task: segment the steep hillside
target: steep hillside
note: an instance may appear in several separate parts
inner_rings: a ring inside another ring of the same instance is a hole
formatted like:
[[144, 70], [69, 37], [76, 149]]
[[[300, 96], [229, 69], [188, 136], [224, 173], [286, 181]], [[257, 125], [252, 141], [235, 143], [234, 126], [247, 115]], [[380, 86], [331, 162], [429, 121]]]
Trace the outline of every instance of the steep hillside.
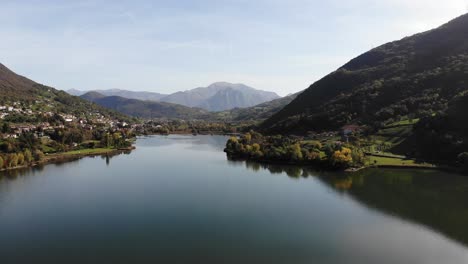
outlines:
[[110, 110], [106, 109], [82, 99], [78, 97], [72, 96], [63, 91], [57, 90], [53, 88], [39, 84], [15, 73], [0, 63], [0, 105], [20, 105], [22, 108], [31, 110], [33, 113], [48, 112], [68, 114], [72, 114], [78, 117], [85, 117], [98, 112], [108, 117], [127, 120], [128, 117]]
[[[441, 111], [434, 115], [428, 115], [422, 118], [415, 126], [413, 135], [406, 139], [404, 143], [394, 149], [394, 152], [400, 152], [423, 159], [438, 162], [440, 161], [454, 165], [458, 161], [458, 155], [464, 152], [468, 152], [468, 124], [467, 120], [468, 102], [468, 92], [451, 100], [446, 111]], [[468, 160], [464, 160], [465, 164], [468, 169]]]
[[230, 109], [237, 107], [248, 107], [279, 98], [277, 94], [270, 92], [263, 91], [252, 88], [242, 84], [234, 84], [222, 82], [215, 83], [207, 87], [202, 87], [187, 91], [175, 93], [162, 98], [161, 101], [179, 104], [191, 107], [200, 107], [207, 110], [214, 111], [220, 111]]
[[82, 95], [80, 97], [88, 101], [94, 102], [96, 100], [101, 99], [105, 97], [107, 97], [106, 96], [100, 93], [93, 91], [91, 92], [89, 92]]
[[102, 106], [131, 116], [145, 118], [158, 118], [181, 119], [204, 119], [208, 120], [212, 118], [212, 114], [205, 110], [197, 108], [192, 108], [180, 105], [163, 102], [159, 102], [143, 101], [134, 99], [130, 99], [117, 96], [105, 96], [96, 92], [90, 92], [80, 96], [83, 98], [96, 103]]
[[0, 86], [1, 100], [7, 100], [30, 99], [34, 99], [38, 95], [45, 91], [45, 87], [36, 83], [35, 82], [17, 74], [12, 71], [2, 64], [0, 64]]
[[420, 117], [434, 114], [440, 111], [445, 111], [454, 98], [468, 89], [468, 15], [464, 15], [436, 29], [389, 43], [374, 49], [352, 60], [334, 72], [313, 84], [286, 107], [265, 122], [262, 127], [266, 132], [301, 133], [312, 130], [322, 130], [335, 129], [347, 123], [358, 123], [378, 126], [383, 123], [398, 119], [405, 116]]
[[289, 95], [282, 98], [277, 99], [247, 108], [237, 108], [217, 113], [220, 118], [228, 119], [232, 121], [238, 122], [245, 121], [260, 121], [265, 120], [278, 112], [296, 98], [300, 92], [295, 94]]
[[228, 109], [239, 108], [244, 108], [249, 107], [258, 103], [259, 99], [257, 95], [250, 93], [244, 92], [230, 88], [228, 88], [219, 91], [214, 95], [199, 105], [199, 107], [213, 111], [220, 111]]

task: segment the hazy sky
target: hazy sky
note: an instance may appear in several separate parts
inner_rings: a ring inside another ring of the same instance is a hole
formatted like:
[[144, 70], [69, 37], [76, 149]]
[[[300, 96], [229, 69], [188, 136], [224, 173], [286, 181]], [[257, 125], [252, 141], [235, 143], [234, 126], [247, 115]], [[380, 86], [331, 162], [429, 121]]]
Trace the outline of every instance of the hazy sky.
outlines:
[[468, 0], [236, 0], [202, 0], [132, 1], [0, 0], [0, 62], [17, 72], [38, 82], [62, 89], [74, 88], [83, 90], [117, 88], [132, 90], [145, 90], [167, 93], [208, 85], [217, 81], [241, 82], [259, 89], [270, 90], [283, 95], [307, 88], [310, 84], [339, 67], [354, 57], [378, 45], [438, 26], [468, 11]]

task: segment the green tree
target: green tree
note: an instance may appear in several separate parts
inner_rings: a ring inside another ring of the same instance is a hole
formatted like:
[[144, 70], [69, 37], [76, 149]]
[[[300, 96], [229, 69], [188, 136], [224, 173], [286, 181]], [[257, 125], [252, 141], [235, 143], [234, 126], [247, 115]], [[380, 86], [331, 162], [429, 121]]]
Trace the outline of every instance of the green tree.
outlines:
[[24, 152], [24, 156], [25, 160], [27, 163], [31, 163], [33, 161], [33, 157], [31, 151], [29, 149], [25, 149]]
[[243, 140], [245, 144], [250, 144], [250, 143], [252, 139], [252, 135], [250, 133], [246, 133], [243, 137]]
[[114, 146], [113, 135], [111, 135], [108, 131], [104, 136], [102, 140], [102, 144], [107, 148], [110, 148]]
[[352, 161], [353, 165], [356, 166], [362, 166], [364, 165], [366, 161], [366, 157], [362, 149], [358, 148], [353, 148], [351, 153]]
[[22, 154], [24, 153], [18, 153], [17, 156], [17, 164], [21, 166], [22, 165], [24, 165], [25, 159], [24, 155]]
[[35, 160], [38, 161], [42, 161], [45, 157], [44, 153], [40, 150], [36, 149], [33, 154]]
[[4, 168], [4, 164], [5, 162], [2, 156], [0, 156], [0, 169], [3, 169]]
[[299, 143], [297, 143], [289, 147], [290, 155], [291, 160], [296, 161], [301, 161], [303, 160], [303, 156], [301, 147]]
[[16, 153], [12, 153], [7, 156], [7, 160], [8, 166], [9, 168], [16, 167], [18, 164], [18, 155]]
[[2, 133], [8, 133], [10, 131], [10, 127], [8, 123], [3, 123], [1, 130]]
[[305, 147], [309, 148], [313, 150], [319, 151], [321, 150], [323, 146], [322, 146], [321, 142], [317, 141], [310, 141], [305, 144]]

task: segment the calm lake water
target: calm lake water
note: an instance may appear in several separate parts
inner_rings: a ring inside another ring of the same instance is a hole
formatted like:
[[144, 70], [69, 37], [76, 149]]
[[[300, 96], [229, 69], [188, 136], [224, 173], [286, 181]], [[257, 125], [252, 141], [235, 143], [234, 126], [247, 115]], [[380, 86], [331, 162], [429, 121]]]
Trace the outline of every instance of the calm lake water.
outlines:
[[254, 163], [228, 161], [222, 150], [227, 138], [219, 136], [171, 136], [142, 138], [137, 141], [137, 149], [129, 155], [89, 158], [59, 165], [48, 165], [43, 168], [5, 173], [0, 176], [0, 263], [213, 263], [360, 263], [408, 263], [415, 264], [468, 263], [468, 178], [440, 172], [401, 170], [369, 170], [353, 175], [322, 173], [309, 169], [296, 167], [264, 166]]

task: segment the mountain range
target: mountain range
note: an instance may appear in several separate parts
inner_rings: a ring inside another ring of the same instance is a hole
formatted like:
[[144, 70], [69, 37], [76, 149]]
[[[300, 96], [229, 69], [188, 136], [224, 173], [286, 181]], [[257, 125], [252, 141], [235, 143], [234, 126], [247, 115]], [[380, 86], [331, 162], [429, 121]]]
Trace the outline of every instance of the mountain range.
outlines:
[[[123, 120], [129, 120], [128, 116], [144, 118], [162, 118], [173, 119], [221, 121], [255, 121], [262, 120], [279, 110], [292, 100], [291, 96], [281, 98], [249, 107], [213, 112], [197, 107], [189, 107], [172, 103], [133, 99], [115, 95], [107, 96], [98, 92], [90, 92], [83, 94], [79, 97], [71, 95], [63, 91], [37, 83], [12, 71], [2, 64], [0, 65], [0, 105], [10, 105], [16, 102], [23, 103], [35, 110], [71, 114], [77, 116], [84, 117], [92, 113], [98, 112], [106, 116]], [[216, 104], [215, 98], [220, 98], [219, 94], [227, 93], [228, 94], [235, 93], [239, 90], [245, 90], [247, 95], [252, 89], [241, 85], [233, 85], [238, 89], [222, 88], [226, 86], [219, 83], [208, 88], [208, 92], [201, 88], [186, 93], [189, 94], [214, 94], [213, 98], [206, 101], [212, 104]], [[122, 94], [128, 96], [144, 96], [145, 92], [135, 92], [119, 90], [106, 90], [110, 94]], [[68, 92], [75, 94], [82, 94], [77, 90]], [[251, 100], [250, 104], [256, 102]], [[149, 95], [144, 98], [151, 98]]]
[[131, 116], [142, 118], [177, 119], [191, 120], [195, 119], [210, 120], [214, 119], [214, 115], [209, 111], [199, 108], [193, 108], [181, 105], [164, 102], [146, 101], [126, 98], [119, 96], [106, 96], [97, 92], [89, 92], [79, 96], [82, 98], [102, 106], [122, 113]]
[[146, 101], [126, 98], [118, 96], [106, 96], [97, 92], [88, 92], [79, 97], [102, 106], [122, 113], [130, 116], [142, 118], [177, 119], [190, 120], [221, 121], [235, 122], [254, 121], [256, 122], [264, 120], [280, 110], [294, 99], [299, 93], [291, 95], [250, 107], [244, 108], [236, 108], [229, 110], [214, 112], [199, 108], [164, 102]]
[[[196, 107], [211, 111], [220, 111], [238, 108], [244, 108], [254, 106], [269, 101], [280, 98], [276, 93], [258, 90], [242, 84], [235, 84], [224, 82], [218, 82], [205, 87], [201, 87], [190, 90], [173, 93], [168, 95], [151, 92], [137, 92], [117, 89], [103, 90], [95, 90], [93, 91], [106, 96], [117, 96], [130, 99], [134, 99], [146, 101], [164, 102], [182, 105], [190, 107]], [[81, 96], [87, 92], [73, 89], [66, 91], [72, 95]]]
[[[151, 101], [160, 101], [163, 97], [167, 96], [166, 94], [162, 94], [153, 92], [139, 91], [132, 91], [117, 89], [108, 89], [106, 90], [94, 90], [91, 92], [96, 92], [103, 95], [108, 96], [118, 96], [130, 99], [144, 100]], [[80, 96], [85, 94], [89, 92], [75, 89], [71, 89], [66, 91], [68, 93], [75, 96]]]

